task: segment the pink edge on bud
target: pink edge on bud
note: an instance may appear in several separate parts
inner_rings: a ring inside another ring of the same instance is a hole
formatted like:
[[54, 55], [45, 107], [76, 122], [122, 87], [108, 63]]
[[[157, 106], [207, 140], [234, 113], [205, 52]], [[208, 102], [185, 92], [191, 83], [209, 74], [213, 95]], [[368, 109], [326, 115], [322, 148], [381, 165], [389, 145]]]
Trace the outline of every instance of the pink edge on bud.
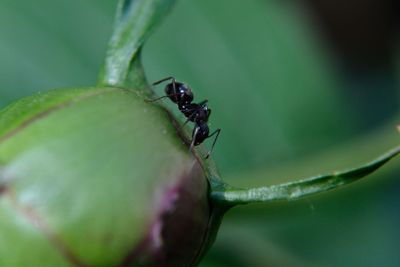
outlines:
[[183, 172], [181, 177], [177, 179], [177, 183], [165, 189], [158, 203], [158, 211], [154, 219], [149, 228], [146, 236], [122, 261], [118, 266], [123, 267], [138, 264], [141, 266], [160, 266], [165, 267], [190, 266], [196, 261], [206, 237], [210, 215], [210, 211], [208, 199], [209, 187], [208, 182], [204, 175], [202, 168], [197, 161], [193, 161], [192, 166]]

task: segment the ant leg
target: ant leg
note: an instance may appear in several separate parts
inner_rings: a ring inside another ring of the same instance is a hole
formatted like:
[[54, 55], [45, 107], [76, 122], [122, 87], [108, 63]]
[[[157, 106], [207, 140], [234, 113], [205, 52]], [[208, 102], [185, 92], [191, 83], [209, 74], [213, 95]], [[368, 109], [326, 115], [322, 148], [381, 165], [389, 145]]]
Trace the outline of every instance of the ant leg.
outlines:
[[166, 78], [160, 80], [153, 83], [152, 82], [153, 87], [155, 85], [157, 85], [163, 82], [168, 80], [172, 80], [172, 83], [175, 84], [175, 78], [171, 76], [170, 77], [166, 77]]
[[205, 105], [208, 101], [209, 100], [204, 100], [199, 103], [197, 104], [200, 106], [201, 106]]
[[192, 150], [194, 146], [198, 131], [199, 131], [199, 127], [197, 126], [196, 126], [193, 131], [191, 145], [190, 143], [189, 151], [193, 151]]
[[173, 96], [176, 96], [180, 94], [178, 93], [174, 94], [172, 94], [163, 96], [158, 98], [147, 100], [144, 101], [148, 102], [154, 102], [162, 99], [165, 98]]
[[193, 119], [197, 118], [198, 114], [199, 113], [192, 113], [186, 120], [182, 126], [180, 127], [182, 128], [192, 119]]
[[207, 121], [211, 113], [211, 109], [208, 109], [207, 112]]
[[172, 80], [173, 92], [173, 94], [169, 95], [168, 94], [168, 98], [170, 96], [174, 96], [175, 94], [175, 96], [179, 95], [179, 94], [176, 89], [176, 81], [174, 77], [170, 76], [160, 80], [153, 83], [151, 84], [154, 86], [159, 84], [165, 81]]
[[190, 117], [187, 119], [186, 120], [180, 127], [182, 130], [184, 126], [190, 121]]
[[166, 95], [158, 98], [152, 99], [147, 99], [144, 101], [149, 103], [157, 101], [170, 96]]
[[208, 138], [214, 135], [215, 134], [216, 134], [216, 138], [215, 136], [212, 146], [210, 150], [207, 154], [205, 158], [205, 159], [209, 158], [210, 155], [213, 149], [216, 142], [221, 131], [221, 129], [216, 129], [218, 130], [215, 130], [212, 134], [207, 137]]

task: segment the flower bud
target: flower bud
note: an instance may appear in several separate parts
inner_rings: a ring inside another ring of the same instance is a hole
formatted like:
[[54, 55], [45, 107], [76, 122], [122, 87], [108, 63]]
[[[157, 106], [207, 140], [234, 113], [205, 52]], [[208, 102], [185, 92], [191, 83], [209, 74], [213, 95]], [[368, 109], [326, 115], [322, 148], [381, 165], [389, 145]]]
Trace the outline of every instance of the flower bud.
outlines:
[[0, 267], [39, 266], [43, 267], [88, 266], [190, 266], [197, 258], [207, 235], [208, 223], [210, 215], [208, 197], [209, 186], [199, 162], [189, 153], [188, 148], [178, 136], [167, 112], [159, 106], [148, 103], [137, 92], [116, 88], [84, 88], [80, 89], [57, 90], [21, 99], [0, 112]]

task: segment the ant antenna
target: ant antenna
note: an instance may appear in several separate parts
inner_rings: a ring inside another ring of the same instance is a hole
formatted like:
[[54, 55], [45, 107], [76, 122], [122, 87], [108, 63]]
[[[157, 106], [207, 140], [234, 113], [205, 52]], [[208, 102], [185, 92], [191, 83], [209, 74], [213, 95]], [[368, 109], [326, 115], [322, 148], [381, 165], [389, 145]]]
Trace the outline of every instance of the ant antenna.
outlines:
[[153, 87], [155, 85], [157, 85], [163, 82], [170, 80], [172, 80], [173, 85], [175, 85], [176, 81], [175, 83], [175, 78], [171, 76], [170, 77], [166, 77], [166, 78], [160, 80], [153, 83], [152, 82]]

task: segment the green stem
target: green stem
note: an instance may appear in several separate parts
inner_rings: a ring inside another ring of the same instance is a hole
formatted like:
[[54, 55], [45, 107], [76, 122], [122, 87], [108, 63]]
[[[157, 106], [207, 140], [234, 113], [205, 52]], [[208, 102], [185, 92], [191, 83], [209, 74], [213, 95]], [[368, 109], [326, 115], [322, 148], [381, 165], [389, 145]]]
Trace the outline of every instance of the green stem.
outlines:
[[98, 86], [111, 86], [128, 88], [137, 87], [141, 87], [145, 82], [143, 71], [140, 61], [140, 51], [143, 44], [154, 28], [161, 20], [171, 7], [176, 0], [120, 0], [117, 7], [116, 19], [112, 36], [109, 43], [105, 61], [99, 75], [98, 82]]
[[286, 201], [294, 200], [319, 193], [331, 190], [348, 184], [356, 181], [372, 173], [400, 153], [400, 145], [385, 154], [368, 163], [355, 168], [330, 174], [321, 175], [298, 181], [265, 187], [246, 189], [234, 188], [226, 185], [222, 187], [215, 188], [211, 194], [212, 199], [218, 203], [228, 206], [232, 206], [240, 204], [244, 204], [260, 202], [267, 202], [287, 200]]

